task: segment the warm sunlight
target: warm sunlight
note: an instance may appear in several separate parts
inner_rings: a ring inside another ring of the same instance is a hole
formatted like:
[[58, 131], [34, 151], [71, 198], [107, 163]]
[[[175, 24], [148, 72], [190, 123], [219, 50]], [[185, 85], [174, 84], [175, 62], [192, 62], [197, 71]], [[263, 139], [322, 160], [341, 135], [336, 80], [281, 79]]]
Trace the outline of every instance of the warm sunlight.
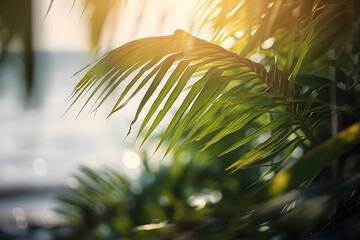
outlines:
[[267, 239], [360, 240], [360, 190], [360, 0], [290, 0], [19, 0], [0, 0], [0, 239], [44, 240], [175, 239], [203, 240], [212, 239]]
[[[178, 1], [174, 0], [153, 0], [150, 5], [144, 0], [139, 1], [128, 1], [128, 3], [123, 11], [119, 9], [117, 14], [112, 14], [109, 19], [108, 23], [112, 21], [104, 30], [104, 34], [101, 41], [102, 45], [108, 49], [117, 47], [124, 43], [135, 39], [157, 35], [165, 35], [172, 34], [177, 29], [189, 30], [191, 14], [191, 11], [194, 7], [197, 1], [187, 0]], [[73, 6], [73, 0], [68, 0], [54, 1], [49, 13], [45, 19], [45, 15], [50, 5], [50, 0], [34, 0], [33, 4], [35, 12], [33, 20], [35, 24], [35, 48], [42, 50], [66, 50], [85, 51], [89, 49], [90, 44], [87, 38], [89, 32], [90, 22], [89, 12], [85, 11], [82, 16], [83, 7], [82, 1], [76, 1]], [[114, 7], [120, 8], [120, 4]]]
[[122, 161], [125, 166], [130, 169], [136, 169], [140, 166], [141, 162], [141, 158], [140, 157], [136, 152], [132, 151], [128, 151], [124, 153], [122, 157]]

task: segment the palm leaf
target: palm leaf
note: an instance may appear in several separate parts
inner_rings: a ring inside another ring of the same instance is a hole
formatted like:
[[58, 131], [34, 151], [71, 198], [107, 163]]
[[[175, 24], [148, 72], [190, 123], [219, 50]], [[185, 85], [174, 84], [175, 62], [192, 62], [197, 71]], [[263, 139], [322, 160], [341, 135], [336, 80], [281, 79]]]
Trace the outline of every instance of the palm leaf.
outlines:
[[[297, 20], [293, 14], [289, 14], [301, 6], [303, 11], [309, 11], [304, 5], [312, 5], [312, 1], [291, 1], [284, 5], [284, 1], [274, 1], [276, 2], [257, 0], [241, 0], [231, 1], [227, 0], [223, 1], [205, 0], [199, 5], [195, 21], [199, 24], [195, 24], [195, 28], [201, 29], [208, 25], [214, 31], [213, 42], [219, 44], [223, 43], [227, 39], [231, 38], [239, 40], [242, 51], [242, 55], [246, 55], [254, 49], [259, 44], [274, 34], [278, 29], [290, 26], [294, 26]], [[242, 41], [236, 36], [238, 31], [242, 32], [241, 38], [250, 39], [253, 41]], [[288, 33], [280, 34], [287, 39]], [[235, 43], [239, 46], [239, 42]]]
[[[339, 157], [360, 144], [360, 122], [357, 122], [346, 129], [340, 132], [337, 136], [326, 141], [310, 151], [298, 161], [288, 166], [282, 170], [272, 179], [259, 189], [248, 194], [249, 203], [259, 202], [265, 199], [284, 194], [305, 181], [315, 175], [331, 163], [332, 160]], [[307, 166], [312, 165], [311, 169]]]
[[[89, 91], [84, 107], [88, 104], [90, 100], [97, 96], [96, 104], [93, 109], [100, 107], [119, 87], [128, 78], [132, 78], [125, 88], [116, 95], [117, 99], [112, 108], [110, 115], [121, 109], [136, 95], [143, 95], [130, 127], [136, 122], [147, 104], [151, 104], [138, 132], [138, 136], [148, 127], [143, 141], [146, 141], [174, 105], [176, 100], [181, 100], [181, 104], [175, 111], [158, 144], [157, 149], [169, 138], [165, 155], [181, 140], [188, 129], [192, 130], [189, 135], [185, 138], [186, 142], [195, 141], [203, 141], [203, 149], [208, 148], [233, 133], [246, 130], [251, 123], [259, 123], [260, 127], [244, 139], [238, 139], [217, 155], [222, 155], [239, 148], [245, 144], [255, 140], [262, 132], [270, 132], [271, 136], [236, 161], [230, 168], [238, 169], [278, 151], [288, 143], [290, 135], [296, 132], [299, 139], [305, 137], [316, 144], [316, 140], [302, 117], [307, 117], [312, 113], [311, 108], [315, 96], [310, 97], [302, 112], [302, 107], [293, 103], [295, 99], [287, 99], [286, 90], [287, 78], [278, 78], [284, 74], [274, 66], [269, 72], [261, 65], [239, 56], [218, 46], [197, 38], [181, 30], [177, 30], [172, 36], [149, 38], [132, 41], [110, 52], [97, 61], [88, 71], [77, 85], [72, 96], [74, 100], [71, 106]], [[180, 93], [187, 91], [186, 96], [182, 99]], [[293, 141], [292, 144], [298, 145], [303, 141]], [[140, 90], [148, 86], [144, 93]]]
[[[231, 43], [228, 49], [240, 53], [241, 56], [250, 56], [255, 53], [261, 53], [270, 58], [276, 57], [280, 59], [277, 63], [289, 74], [293, 72], [295, 64], [297, 69], [301, 66], [302, 62], [311, 63], [330, 49], [335, 49], [343, 42], [338, 39], [346, 37], [348, 33], [354, 30], [357, 31], [353, 26], [354, 18], [357, 14], [354, 6], [356, 1], [350, 1], [346, 2], [340, 1], [316, 1], [312, 0], [292, 1], [232, 0], [217, 1], [215, 0], [202, 0], [198, 5], [197, 11], [195, 11], [194, 28], [200, 31], [205, 28], [213, 31], [213, 38], [211, 42], [216, 44]], [[264, 49], [261, 44], [270, 38], [274, 41], [272, 48], [269, 50]], [[310, 30], [316, 32], [309, 40], [304, 41]]]

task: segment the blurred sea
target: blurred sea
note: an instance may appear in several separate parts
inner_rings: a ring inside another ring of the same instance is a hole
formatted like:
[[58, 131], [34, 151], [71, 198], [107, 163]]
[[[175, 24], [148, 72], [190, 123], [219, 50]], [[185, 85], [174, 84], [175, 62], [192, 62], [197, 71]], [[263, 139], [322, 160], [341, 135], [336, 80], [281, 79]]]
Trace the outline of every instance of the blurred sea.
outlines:
[[[77, 173], [79, 166], [84, 165], [96, 168], [106, 165], [111, 165], [120, 169], [125, 169], [120, 159], [130, 146], [131, 140], [124, 141], [132, 114], [132, 108], [116, 116], [107, 123], [106, 118], [106, 113], [98, 113], [96, 117], [92, 114], [85, 112], [76, 118], [81, 105], [79, 104], [62, 117], [70, 103], [66, 102], [80, 76], [73, 77], [74, 73], [91, 62], [88, 54], [77, 52], [36, 52], [35, 57], [35, 90], [33, 99], [25, 99], [22, 93], [24, 88], [21, 70], [21, 63], [14, 58], [8, 59], [0, 68], [0, 239], [53, 239], [47, 233], [36, 230], [33, 234], [29, 234], [33, 226], [45, 227], [58, 223], [60, 217], [53, 211], [58, 205], [55, 197], [63, 192], [66, 187], [76, 187], [77, 181], [72, 176]], [[126, 174], [137, 175], [136, 170], [127, 169]]]

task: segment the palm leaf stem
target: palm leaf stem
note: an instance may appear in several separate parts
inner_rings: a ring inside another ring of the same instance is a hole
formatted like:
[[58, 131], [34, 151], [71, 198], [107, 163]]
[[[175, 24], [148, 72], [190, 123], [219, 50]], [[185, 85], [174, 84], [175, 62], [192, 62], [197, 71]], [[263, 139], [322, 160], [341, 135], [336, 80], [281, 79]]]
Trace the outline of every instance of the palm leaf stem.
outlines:
[[[297, 112], [292, 106], [291, 102], [287, 99], [286, 95], [281, 92], [280, 90], [275, 88], [271, 83], [268, 78], [268, 75], [266, 75], [266, 78], [263, 78], [265, 82], [282, 100], [285, 104], [286, 106], [298, 121], [309, 138], [313, 143], [313, 144], [318, 145], [318, 142], [310, 129]], [[254, 71], [257, 73], [255, 69]]]
[[316, 145], [318, 145], [318, 142], [310, 129], [307, 125], [302, 119], [298, 113], [292, 108], [290, 104], [285, 97], [282, 97], [283, 100], [288, 108], [299, 122], [301, 125], [306, 134], [307, 134], [312, 142]]
[[[310, 129], [302, 119], [301, 117], [292, 106], [290, 101], [287, 99], [286, 94], [284, 94], [278, 89], [274, 87], [274, 86], [269, 79], [269, 75], [265, 69], [260, 69], [253, 64], [250, 65], [252, 66], [247, 66], [253, 71], [254, 71], [259, 78], [264, 80], [264, 81], [268, 86], [271, 89], [280, 97], [290, 111], [298, 121], [309, 138], [312, 142], [313, 144], [318, 145], [318, 142]], [[239, 55], [237, 55], [241, 58], [244, 58]], [[259, 65], [259, 66], [263, 67], [260, 65]], [[287, 80], [282, 80], [285, 81]]]

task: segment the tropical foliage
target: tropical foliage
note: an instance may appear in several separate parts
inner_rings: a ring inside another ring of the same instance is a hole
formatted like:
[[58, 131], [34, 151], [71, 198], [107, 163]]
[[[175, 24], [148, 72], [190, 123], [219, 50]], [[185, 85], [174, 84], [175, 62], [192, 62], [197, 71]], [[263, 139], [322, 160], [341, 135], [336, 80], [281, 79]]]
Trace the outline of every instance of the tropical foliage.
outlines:
[[[229, 178], [239, 183], [239, 174], [248, 173], [256, 169], [261, 173], [253, 185], [246, 186], [250, 191], [239, 188], [236, 194], [223, 199], [205, 212], [191, 211], [180, 219], [165, 215], [162, 220], [171, 222], [170, 231], [159, 232], [157, 237], [162, 236], [166, 239], [180, 235], [187, 239], [212, 239], [259, 238], [299, 236], [305, 237], [325, 220], [336, 216], [335, 208], [341, 208], [344, 199], [355, 196], [354, 205], [344, 205], [345, 211], [356, 206], [359, 200], [354, 191], [359, 185], [358, 169], [347, 166], [359, 166], [357, 147], [360, 143], [359, 114], [359, 33], [360, 7], [358, 1], [296, 1], [224, 1], [207, 0], [199, 2], [193, 31], [212, 31], [213, 38], [210, 43], [182, 30], [176, 30], [174, 35], [141, 39], [130, 42], [106, 54], [90, 67], [74, 89], [72, 106], [86, 95], [81, 111], [91, 102], [94, 111], [115, 97], [109, 116], [120, 110], [137, 95], [141, 100], [129, 129], [142, 117], [137, 136], [142, 137], [141, 145], [149, 140], [161, 123], [165, 121], [167, 126], [159, 138], [156, 150], [165, 144], [167, 156], [175, 147], [180, 154], [184, 147], [195, 146], [202, 152], [196, 160], [202, 161], [204, 156], [214, 158], [210, 163], [231, 170]], [[295, 152], [305, 151], [303, 158], [296, 157]], [[209, 174], [202, 177], [204, 182], [213, 175]], [[161, 229], [170, 227], [166, 223]], [[183, 182], [175, 182], [174, 187]], [[281, 225], [289, 223], [287, 227]]]
[[[199, 39], [179, 29], [171, 36], [141, 39], [125, 44], [102, 57], [79, 82], [74, 91], [75, 102], [85, 93], [90, 92], [84, 107], [95, 97], [97, 104], [94, 109], [99, 108], [128, 76], [133, 76], [125, 88], [120, 92], [110, 114], [120, 110], [137, 94], [143, 96], [131, 125], [135, 123], [144, 107], [156, 92], [155, 98], [140, 127], [138, 135], [149, 125], [144, 138], [145, 142], [179, 97], [181, 92], [188, 88], [187, 94], [172, 118], [160, 141], [159, 146], [171, 135], [166, 154], [173, 148], [187, 128], [192, 129], [183, 142], [200, 141], [209, 136], [203, 143], [202, 149], [208, 148], [232, 133], [245, 130], [249, 123], [256, 121], [261, 123], [261, 127], [253, 131], [245, 138], [235, 140], [217, 155], [223, 155], [253, 140], [260, 135], [267, 132], [271, 133], [267, 139], [238, 159], [229, 168], [236, 169], [256, 165], [267, 164], [286, 151], [280, 162], [284, 162], [298, 146], [308, 139], [307, 145], [316, 146], [319, 140], [315, 136], [316, 128], [322, 120], [338, 110], [336, 103], [318, 96], [321, 90], [334, 84], [329, 80], [322, 78], [323, 82], [315, 87], [300, 83], [310, 72], [315, 81], [322, 76], [314, 71], [331, 71], [318, 64], [330, 60], [324, 53], [339, 48], [343, 51], [347, 47], [342, 40], [345, 36], [357, 34], [354, 24], [355, 10], [343, 2], [331, 2], [325, 5], [321, 2], [309, 4], [310, 1], [293, 1], [287, 4], [280, 2], [255, 5], [253, 2], [241, 1], [233, 6], [226, 0], [216, 4], [207, 0], [203, 6], [211, 9], [202, 24], [212, 23], [215, 30], [215, 42], [224, 38], [228, 40], [228, 35], [224, 36], [220, 32], [244, 31], [247, 44], [242, 47], [240, 55], [211, 43]], [[246, 58], [249, 54], [256, 52], [259, 44], [270, 37], [287, 43], [278, 44], [264, 55], [264, 60], [270, 63], [262, 65]], [[251, 24], [238, 23], [236, 16], [243, 12], [248, 12], [248, 8], [260, 9], [259, 19]], [[273, 24], [269, 27], [267, 18], [292, 25]], [[148, 89], [144, 92], [139, 91], [149, 83]], [[223, 30], [230, 24], [234, 24], [230, 30]], [[216, 10], [221, 12], [214, 17], [210, 18]], [[289, 30], [291, 25], [293, 33], [282, 33]], [[295, 14], [286, 14], [291, 10]], [[236, 44], [230, 48], [240, 47]], [[326, 65], [326, 68], [337, 67]], [[251, 28], [253, 33], [247, 33]]]

